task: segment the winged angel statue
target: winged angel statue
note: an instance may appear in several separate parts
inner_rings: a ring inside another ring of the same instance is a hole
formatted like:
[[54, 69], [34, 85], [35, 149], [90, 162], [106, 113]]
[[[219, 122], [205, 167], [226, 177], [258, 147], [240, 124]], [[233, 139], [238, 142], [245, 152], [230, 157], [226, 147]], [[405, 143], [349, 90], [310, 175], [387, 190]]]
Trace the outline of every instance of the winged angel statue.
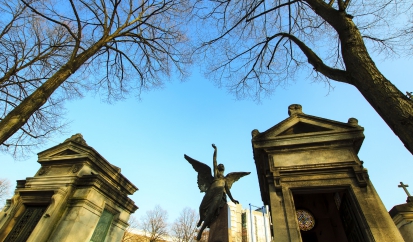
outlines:
[[246, 175], [250, 174], [250, 172], [233, 172], [224, 177], [224, 165], [222, 164], [217, 165], [217, 147], [213, 144], [214, 151], [213, 160], [214, 176], [211, 175], [211, 168], [207, 165], [192, 158], [184, 154], [185, 159], [190, 163], [198, 174], [198, 186], [201, 192], [206, 192], [199, 208], [200, 219], [197, 225], [198, 228], [202, 223], [202, 226], [198, 233], [197, 240], [200, 240], [203, 230], [211, 225], [219, 214], [220, 210], [226, 202], [226, 193], [233, 203], [239, 204], [237, 200], [234, 200], [230, 192], [230, 189], [233, 183]]

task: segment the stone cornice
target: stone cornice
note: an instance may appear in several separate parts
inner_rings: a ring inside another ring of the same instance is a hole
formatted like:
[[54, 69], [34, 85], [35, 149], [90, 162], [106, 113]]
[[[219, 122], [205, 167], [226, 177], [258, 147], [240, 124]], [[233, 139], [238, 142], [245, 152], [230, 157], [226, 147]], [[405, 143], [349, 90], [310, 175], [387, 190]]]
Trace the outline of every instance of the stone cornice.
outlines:
[[95, 187], [98, 191], [102, 193], [109, 198], [115, 203], [119, 206], [127, 210], [131, 213], [135, 212], [138, 208], [132, 200], [121, 192], [120, 190], [115, 189], [107, 184], [107, 181], [99, 175], [95, 174], [96, 175], [86, 175], [80, 178], [79, 179], [76, 183], [77, 188], [78, 187]]
[[[124, 190], [130, 195], [137, 191], [139, 189], [135, 186], [126, 178], [120, 173], [121, 169], [111, 164], [96, 151], [91, 146], [83, 145], [70, 140], [63, 143], [48, 149], [38, 154], [38, 162], [43, 166], [48, 167], [52, 165], [58, 165], [66, 163], [81, 163], [85, 163], [89, 164], [100, 173], [115, 186], [120, 187]], [[70, 150], [72, 152], [68, 154], [59, 155], [66, 150]]]
[[288, 135], [269, 138], [265, 140], [257, 139], [252, 139], [253, 147], [254, 149], [267, 148], [278, 149], [282, 149], [302, 146], [303, 147], [308, 147], [323, 144], [323, 146], [332, 145], [338, 145], [336, 144], [344, 145], [349, 144], [353, 147], [357, 154], [365, 137], [362, 131], [358, 130], [354, 130], [352, 131], [331, 131], [315, 132], [302, 134]]
[[390, 216], [393, 217], [394, 217], [399, 214], [404, 218], [409, 218], [407, 219], [413, 220], [413, 202], [408, 202], [406, 203], [397, 205], [392, 208], [389, 212]]

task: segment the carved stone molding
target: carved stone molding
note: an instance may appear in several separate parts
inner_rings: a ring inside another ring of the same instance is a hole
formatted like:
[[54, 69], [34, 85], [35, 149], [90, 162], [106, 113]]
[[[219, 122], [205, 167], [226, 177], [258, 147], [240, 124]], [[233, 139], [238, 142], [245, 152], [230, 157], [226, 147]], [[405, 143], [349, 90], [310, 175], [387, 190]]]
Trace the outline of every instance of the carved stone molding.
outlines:
[[76, 164], [72, 166], [70, 170], [72, 173], [76, 173], [80, 171], [82, 169], [83, 165], [84, 164]]
[[52, 166], [45, 166], [41, 167], [38, 173], [39, 176], [45, 175], [50, 171], [51, 167]]

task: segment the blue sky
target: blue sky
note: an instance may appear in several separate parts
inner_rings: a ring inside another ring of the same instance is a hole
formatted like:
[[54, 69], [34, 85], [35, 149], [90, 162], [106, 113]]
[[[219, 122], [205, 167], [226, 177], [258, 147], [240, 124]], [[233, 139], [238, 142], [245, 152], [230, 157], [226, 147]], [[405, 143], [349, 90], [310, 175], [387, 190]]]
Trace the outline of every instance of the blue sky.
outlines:
[[[250, 175], [239, 180], [232, 188], [232, 194], [246, 209], [250, 203], [256, 206], [262, 206], [251, 146], [251, 130], [256, 129], [262, 132], [288, 117], [287, 110], [288, 105], [297, 103], [302, 105], [304, 113], [346, 123], [349, 117], [355, 117], [364, 128], [366, 137], [359, 153], [360, 158], [369, 172], [370, 178], [387, 209], [405, 202], [406, 196], [403, 190], [397, 187], [400, 181], [413, 186], [413, 158], [396, 136], [355, 88], [341, 83], [333, 83], [334, 89], [330, 90], [322, 83], [312, 83], [304, 78], [284, 88], [278, 88], [270, 98], [264, 99], [258, 104], [250, 100], [237, 100], [224, 89], [220, 89], [195, 71], [185, 83], [178, 80], [165, 84], [165, 88], [144, 93], [141, 101], [132, 98], [109, 105], [92, 96], [68, 102], [66, 106], [68, 111], [67, 118], [71, 123], [67, 135], [55, 137], [38, 152], [58, 144], [75, 133], [82, 133], [87, 143], [95, 149], [111, 163], [121, 168], [124, 175], [140, 189], [131, 197], [140, 208], [134, 215], [139, 218], [158, 204], [169, 213], [169, 222], [173, 222], [184, 207], [198, 208], [203, 195], [198, 191], [196, 173], [192, 167], [182, 156], [186, 154], [211, 166], [213, 150], [210, 144], [215, 143], [218, 148], [218, 162], [225, 164], [226, 172], [239, 171], [251, 171]], [[402, 60], [376, 61], [379, 68], [402, 92], [413, 91], [412, 81], [413, 67], [409, 59]], [[0, 155], [1, 172], [0, 177], [14, 181], [33, 176], [40, 166], [34, 153], [27, 161], [14, 161], [11, 156]]]

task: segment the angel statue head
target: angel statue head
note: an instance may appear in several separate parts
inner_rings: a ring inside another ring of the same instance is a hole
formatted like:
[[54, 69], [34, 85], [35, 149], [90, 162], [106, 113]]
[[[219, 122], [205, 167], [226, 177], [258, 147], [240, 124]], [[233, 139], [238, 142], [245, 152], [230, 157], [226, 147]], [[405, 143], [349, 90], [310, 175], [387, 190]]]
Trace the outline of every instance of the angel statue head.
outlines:
[[213, 162], [213, 177], [211, 174], [211, 168], [207, 165], [192, 158], [184, 154], [185, 159], [190, 163], [198, 174], [198, 186], [201, 192], [206, 192], [199, 208], [200, 220], [197, 225], [197, 227], [202, 226], [198, 233], [197, 240], [200, 240], [203, 230], [211, 225], [219, 214], [220, 209], [226, 204], [226, 194], [230, 198], [232, 202], [238, 204], [238, 201], [233, 198], [230, 192], [230, 189], [233, 183], [246, 175], [250, 174], [250, 172], [234, 172], [230, 173], [226, 176], [224, 176], [224, 172], [225, 168], [223, 164], [217, 165], [217, 147], [213, 144], [211, 145], [214, 149]]

